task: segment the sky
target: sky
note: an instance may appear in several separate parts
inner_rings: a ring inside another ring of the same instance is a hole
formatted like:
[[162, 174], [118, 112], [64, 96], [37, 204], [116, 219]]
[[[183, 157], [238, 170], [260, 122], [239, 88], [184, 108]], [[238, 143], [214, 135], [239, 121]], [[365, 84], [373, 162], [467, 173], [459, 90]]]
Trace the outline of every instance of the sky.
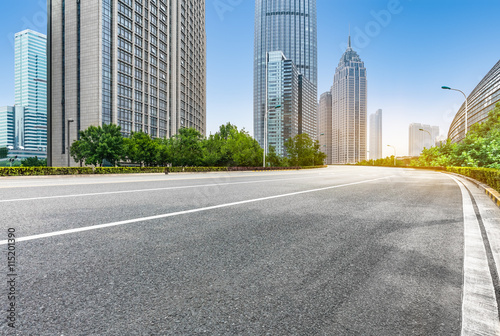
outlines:
[[[383, 139], [384, 155], [392, 155], [394, 150], [386, 145], [396, 146], [398, 156], [408, 154], [408, 125], [414, 122], [439, 126], [441, 134], [447, 135], [450, 124], [464, 99], [460, 93], [440, 89], [444, 85], [460, 89], [468, 95], [500, 58], [500, 28], [498, 22], [500, 7], [500, 0], [317, 0], [318, 22], [318, 95], [330, 89], [336, 67], [346, 47], [350, 28], [353, 47], [365, 63], [368, 82], [368, 115], [379, 109], [383, 109]], [[207, 58], [207, 135], [216, 132], [220, 125], [230, 122], [253, 133], [253, 84], [254, 0], [206, 0]], [[46, 33], [46, 0], [0, 0], [0, 106], [14, 104], [14, 54], [13, 37], [15, 33], [27, 28]]]

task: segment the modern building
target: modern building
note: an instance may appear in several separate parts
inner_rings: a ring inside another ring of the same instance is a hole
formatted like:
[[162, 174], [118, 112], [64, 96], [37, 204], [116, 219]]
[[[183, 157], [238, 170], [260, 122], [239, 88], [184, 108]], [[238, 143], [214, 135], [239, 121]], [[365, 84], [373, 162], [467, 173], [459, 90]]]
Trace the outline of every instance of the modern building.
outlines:
[[321, 151], [326, 154], [327, 157], [325, 163], [328, 164], [332, 164], [332, 98], [331, 91], [328, 91], [322, 94], [321, 94], [318, 107], [318, 138], [320, 145]]
[[271, 146], [275, 148], [277, 154], [282, 155], [286, 154], [284, 143], [298, 134], [306, 133], [314, 139], [316, 138], [316, 117], [315, 113], [316, 97], [316, 87], [299, 72], [292, 60], [287, 59], [281, 51], [276, 51], [268, 53], [268, 75], [267, 96], [268, 100], [267, 147]]
[[47, 58], [46, 54], [47, 38], [45, 35], [31, 30], [25, 30], [15, 34], [15, 95], [16, 117], [15, 135], [17, 140], [15, 144], [16, 148], [24, 147], [26, 151], [36, 151], [41, 152], [39, 156], [45, 156], [47, 149]]
[[[263, 148], [264, 142], [264, 122], [266, 110], [272, 107], [267, 105], [266, 92], [267, 83], [266, 78], [267, 53], [275, 51], [281, 51], [287, 59], [293, 61], [299, 73], [317, 89], [317, 23], [316, 0], [256, 0], [255, 7], [254, 85], [254, 136]], [[303, 130], [306, 134], [310, 125], [316, 126], [316, 120], [308, 120], [308, 116], [316, 113], [316, 97], [313, 112], [302, 111], [302, 124], [306, 125]], [[314, 137], [316, 131], [308, 134]]]
[[439, 134], [439, 126], [433, 126], [417, 123], [412, 123], [409, 127], [409, 156], [419, 156], [424, 148], [430, 148], [434, 146], [438, 140]]
[[[475, 88], [467, 98], [468, 106], [467, 120], [468, 122], [468, 130], [474, 124], [484, 122], [487, 118], [490, 111], [494, 109], [496, 103], [500, 102], [500, 60], [494, 66]], [[465, 101], [457, 113], [450, 127], [448, 134], [448, 138], [454, 143], [459, 142], [464, 139], [465, 135]]]
[[92, 0], [80, 1], [48, 0], [49, 68], [49, 142], [50, 152], [48, 164], [54, 166], [67, 165], [68, 145], [77, 139], [78, 133], [92, 125], [96, 126], [111, 123], [119, 125], [125, 137], [136, 131], [143, 131], [154, 137], [169, 137], [175, 135], [181, 127], [191, 127], [206, 134], [206, 55], [205, 0]]
[[367, 153], [367, 76], [364, 64], [358, 54], [352, 49], [350, 35], [347, 49], [341, 58], [335, 73], [332, 89], [332, 122], [333, 126], [332, 135], [332, 164], [353, 164], [366, 159]]
[[9, 148], [14, 148], [15, 138], [15, 107], [11, 106], [4, 106], [0, 108], [0, 148], [8, 147]]
[[375, 113], [369, 116], [369, 159], [374, 160], [383, 158], [382, 147], [382, 110], [378, 109]]

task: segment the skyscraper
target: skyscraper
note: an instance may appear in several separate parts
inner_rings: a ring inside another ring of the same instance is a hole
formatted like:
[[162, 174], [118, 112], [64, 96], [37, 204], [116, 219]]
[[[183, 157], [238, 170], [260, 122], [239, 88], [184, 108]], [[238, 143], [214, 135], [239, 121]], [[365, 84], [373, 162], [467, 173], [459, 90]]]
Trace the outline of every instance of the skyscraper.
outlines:
[[342, 56], [335, 73], [332, 89], [332, 122], [333, 126], [332, 137], [332, 160], [334, 164], [352, 164], [366, 159], [367, 141], [367, 87], [366, 70], [359, 56], [351, 47], [351, 40], [349, 36], [348, 47]]
[[15, 107], [11, 106], [4, 106], [0, 108], [0, 148], [7, 147], [14, 147], [15, 131], [15, 126], [14, 128], [15, 120]]
[[[264, 138], [264, 118], [266, 109], [272, 108], [266, 100], [267, 90], [266, 75], [267, 52], [281, 51], [287, 59], [293, 61], [299, 73], [311, 83], [315, 91], [317, 91], [317, 33], [316, 0], [256, 0], [255, 9], [254, 82], [254, 136], [262, 147]], [[302, 116], [307, 118], [316, 114], [316, 104], [314, 104], [314, 112], [303, 111]], [[315, 129], [317, 121], [302, 120], [304, 124], [311, 123]], [[308, 134], [315, 138], [316, 130], [313, 134]]]
[[49, 164], [55, 166], [66, 165], [68, 144], [77, 139], [78, 132], [89, 127], [110, 123], [119, 125], [125, 137], [134, 131], [143, 131], [154, 137], [170, 137], [183, 127], [193, 127], [205, 135], [206, 129], [206, 59], [205, 0], [90, 0], [82, 1], [48, 0], [49, 24], [49, 71], [50, 153]]
[[47, 147], [47, 60], [46, 51], [47, 39], [45, 35], [31, 30], [25, 30], [15, 34], [15, 94], [16, 116], [16, 148], [22, 147], [26, 150], [31, 151], [41, 151], [45, 154]]
[[[409, 156], [419, 156], [424, 148], [430, 148], [434, 146], [439, 135], [439, 127], [437, 126], [424, 125], [419, 123], [412, 123], [409, 127]], [[423, 131], [419, 130], [422, 129]]]
[[277, 51], [268, 53], [267, 78], [268, 82], [267, 89], [268, 105], [267, 142], [268, 146], [273, 146], [279, 155], [285, 155], [286, 151], [284, 147], [284, 143], [287, 139], [292, 138], [298, 134], [305, 133], [310, 134], [313, 139], [316, 137], [316, 120], [315, 116], [316, 112], [316, 90], [313, 84], [302, 75], [298, 71], [292, 60], [287, 59], [281, 51]]
[[331, 91], [327, 91], [321, 95], [318, 107], [318, 138], [321, 148], [322, 152], [327, 155], [326, 164], [332, 164], [332, 98]]
[[370, 115], [369, 120], [369, 131], [370, 129], [369, 136], [370, 139], [369, 144], [369, 158], [375, 160], [379, 159], [383, 157], [382, 152], [382, 110], [378, 109], [375, 113]]

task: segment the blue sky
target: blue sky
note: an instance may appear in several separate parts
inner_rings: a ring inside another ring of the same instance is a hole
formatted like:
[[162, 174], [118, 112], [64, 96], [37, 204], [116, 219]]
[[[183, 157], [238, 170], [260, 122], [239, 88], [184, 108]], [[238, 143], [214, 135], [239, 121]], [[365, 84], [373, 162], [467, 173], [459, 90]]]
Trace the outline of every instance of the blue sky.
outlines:
[[[388, 144], [397, 146], [398, 155], [406, 155], [408, 150], [408, 127], [411, 122], [418, 122], [440, 126], [441, 134], [446, 134], [453, 117], [464, 100], [460, 93], [441, 90], [442, 85], [452, 86], [469, 93], [500, 58], [500, 28], [498, 23], [500, 12], [500, 0], [317, 0], [318, 16], [318, 94], [330, 89], [335, 69], [346, 45], [350, 25], [354, 48], [365, 63], [368, 74], [368, 114], [373, 113], [380, 108], [384, 110], [383, 130], [384, 154], [391, 155], [392, 149], [384, 146]], [[254, 0], [206, 0], [207, 52], [207, 134], [216, 132], [220, 124], [230, 122], [253, 133], [253, 50]], [[14, 62], [13, 33], [28, 28], [46, 33], [46, 12], [44, 0], [1, 0], [0, 8], [0, 106], [14, 103]]]

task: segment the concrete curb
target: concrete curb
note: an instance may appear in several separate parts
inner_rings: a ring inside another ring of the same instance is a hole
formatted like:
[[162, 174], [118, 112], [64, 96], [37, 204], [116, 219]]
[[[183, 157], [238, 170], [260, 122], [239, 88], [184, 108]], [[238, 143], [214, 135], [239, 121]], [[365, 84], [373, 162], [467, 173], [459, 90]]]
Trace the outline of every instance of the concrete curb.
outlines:
[[454, 175], [466, 179], [477, 186], [478, 188], [483, 189], [487, 196], [500, 208], [500, 193], [496, 191], [496, 190], [485, 184], [470, 177], [455, 173], [445, 171], [445, 173]]

